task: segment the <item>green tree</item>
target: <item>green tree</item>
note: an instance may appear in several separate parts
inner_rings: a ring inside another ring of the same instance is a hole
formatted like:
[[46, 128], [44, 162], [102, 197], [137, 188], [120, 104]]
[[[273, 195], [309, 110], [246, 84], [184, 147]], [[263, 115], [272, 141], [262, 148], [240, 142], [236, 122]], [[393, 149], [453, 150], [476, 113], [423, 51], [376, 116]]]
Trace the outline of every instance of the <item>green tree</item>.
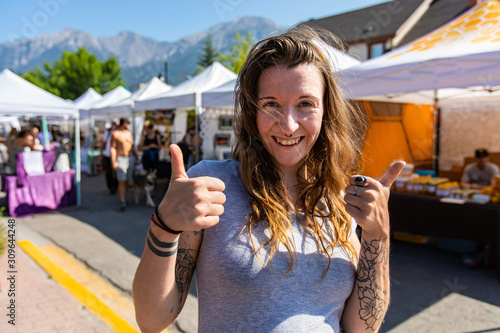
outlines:
[[205, 40], [205, 44], [202, 50], [202, 54], [198, 57], [198, 60], [197, 65], [198, 65], [197, 69], [195, 73], [196, 74], [202, 71], [216, 61], [217, 61], [218, 54], [219, 54], [215, 48], [214, 48], [212, 39], [210, 35], [211, 34], [208, 34]]
[[48, 62], [44, 64], [44, 70], [37, 66], [33, 71], [26, 72], [23, 76], [25, 79], [42, 88], [65, 99], [69, 99], [73, 100], [78, 97], [91, 87], [101, 94], [105, 93], [119, 86], [125, 86], [121, 72], [121, 68], [115, 56], [111, 57], [102, 63], [95, 55], [88, 53], [85, 48], [81, 48], [75, 53], [65, 51], [60, 59], [56, 60], [52, 67]]
[[245, 61], [249, 51], [253, 43], [253, 39], [249, 31], [246, 36], [242, 37], [239, 32], [236, 35], [236, 44], [231, 47], [229, 54], [220, 54], [219, 57], [220, 61], [229, 69], [238, 74], [242, 66]]

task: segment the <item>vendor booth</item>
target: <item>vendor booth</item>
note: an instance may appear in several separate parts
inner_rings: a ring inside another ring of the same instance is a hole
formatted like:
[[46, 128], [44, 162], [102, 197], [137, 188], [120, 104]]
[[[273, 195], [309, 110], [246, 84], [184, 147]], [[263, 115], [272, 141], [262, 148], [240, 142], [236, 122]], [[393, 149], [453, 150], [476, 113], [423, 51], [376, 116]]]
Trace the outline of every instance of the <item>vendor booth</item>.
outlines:
[[[97, 93], [93, 88], [89, 88], [86, 92], [72, 102], [79, 109], [80, 119], [80, 132], [81, 136], [85, 138], [90, 136], [92, 132], [89, 115], [89, 108], [94, 104], [95, 104], [103, 98], [101, 94]], [[80, 152], [82, 164], [81, 167], [81, 172], [88, 174], [94, 174], [98, 166], [98, 157], [95, 151], [84, 146], [82, 147]]]
[[[199, 121], [199, 116], [203, 114], [202, 103], [202, 93], [227, 83], [236, 79], [236, 74], [217, 62], [214, 63], [192, 78], [183, 82], [171, 90], [163, 94], [136, 103], [134, 109], [139, 110], [172, 109], [176, 109], [172, 131], [172, 142], [177, 143], [183, 138], [187, 128], [187, 111], [194, 108], [195, 119], [194, 121], [196, 138], [200, 134], [203, 141], [215, 134], [208, 131], [208, 124], [203, 116]], [[200, 149], [196, 146], [197, 158], [199, 161]], [[208, 157], [204, 154], [204, 158]]]
[[[434, 170], [439, 177], [439, 157], [442, 151], [452, 148], [441, 144], [447, 141], [451, 145], [463, 145], [467, 155], [457, 156], [460, 161], [469, 155], [481, 144], [477, 138], [493, 134], [477, 127], [473, 133], [463, 129], [468, 120], [460, 121], [461, 127], [449, 127], [450, 133], [443, 132], [441, 126], [445, 120], [441, 108], [448, 107], [451, 111], [456, 105], [467, 106], [467, 120], [475, 116], [474, 107], [497, 94], [500, 83], [500, 32], [498, 22], [500, 15], [500, 2], [496, 0], [482, 2], [454, 20], [417, 40], [374, 59], [367, 61], [344, 72], [344, 82], [354, 99], [397, 101], [431, 104], [436, 106], [435, 117], [436, 121], [434, 157]], [[484, 203], [489, 200], [481, 200], [482, 206], [477, 206], [477, 198], [489, 198], [489, 194], [465, 192], [449, 179], [440, 179], [435, 177], [421, 178], [409, 175], [398, 188], [402, 193], [396, 192], [390, 202], [391, 218], [393, 231], [401, 231], [478, 240], [495, 249], [499, 259], [500, 249], [500, 222], [498, 203]], [[453, 142], [445, 139], [452, 136], [456, 138], [461, 136], [467, 141]], [[489, 236], [479, 237], [470, 229], [476, 229]], [[486, 146], [491, 151], [500, 151], [497, 141], [494, 146]], [[495, 118], [485, 120], [491, 122]], [[431, 196], [422, 198], [421, 195]], [[500, 273], [500, 259], [498, 265]]]
[[59, 172], [52, 169], [56, 158], [54, 151], [30, 152], [18, 153], [17, 170], [17, 175], [4, 175], [2, 179], [2, 186], [7, 195], [8, 207], [10, 216], [24, 216], [49, 210], [54, 210], [72, 204], [80, 204], [80, 170], [79, 147], [79, 118], [78, 109], [66, 101], [26, 81], [6, 68], [0, 74], [0, 114], [29, 116], [72, 117], [75, 121], [75, 143], [76, 147], [75, 158], [75, 168], [68, 171]]
[[166, 84], [155, 76], [146, 83], [136, 91], [129, 96], [113, 103], [107, 105], [94, 107], [91, 111], [91, 116], [96, 117], [110, 116], [117, 117], [123, 116], [126, 117], [132, 117], [132, 131], [134, 134], [134, 143], [137, 145], [140, 141], [140, 136], [142, 132], [142, 125], [144, 122], [144, 116], [140, 119], [136, 119], [136, 113], [141, 110], [134, 110], [135, 105], [137, 102], [149, 99], [160, 94], [166, 93], [172, 89], [172, 86]]

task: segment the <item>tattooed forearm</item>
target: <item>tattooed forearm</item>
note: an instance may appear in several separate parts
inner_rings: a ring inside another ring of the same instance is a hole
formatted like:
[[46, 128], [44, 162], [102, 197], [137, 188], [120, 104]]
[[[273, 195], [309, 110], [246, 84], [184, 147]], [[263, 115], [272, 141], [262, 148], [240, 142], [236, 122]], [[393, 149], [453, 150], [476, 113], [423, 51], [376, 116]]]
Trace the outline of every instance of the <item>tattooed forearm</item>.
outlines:
[[380, 325], [384, 317], [388, 304], [388, 258], [389, 252], [388, 245], [389, 241], [387, 238], [382, 240], [374, 240], [369, 243], [363, 239], [362, 242], [358, 269], [357, 274], [358, 297], [360, 304], [359, 316], [366, 324], [368, 329], [376, 331]]
[[162, 242], [155, 236], [153, 232], [149, 229], [147, 240], [147, 244], [150, 250], [156, 255], [160, 257], [169, 257], [173, 255], [177, 252], [177, 241], [172, 243], [168, 242]]
[[178, 252], [176, 264], [176, 281], [179, 292], [179, 312], [180, 312], [189, 292], [189, 288], [192, 277], [194, 273], [195, 267], [195, 260], [193, 256], [195, 250], [183, 249], [179, 249]]

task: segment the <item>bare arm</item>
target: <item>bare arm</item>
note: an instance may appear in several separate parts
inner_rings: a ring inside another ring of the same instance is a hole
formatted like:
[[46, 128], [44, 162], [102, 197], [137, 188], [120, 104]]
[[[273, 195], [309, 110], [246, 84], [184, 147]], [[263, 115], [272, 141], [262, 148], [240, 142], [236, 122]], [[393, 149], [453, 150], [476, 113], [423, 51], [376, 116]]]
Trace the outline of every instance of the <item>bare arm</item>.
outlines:
[[144, 147], [145, 136], [146, 136], [143, 132], [141, 135], [141, 138], [138, 148], [139, 151], [143, 151], [147, 148]]
[[365, 331], [372, 332], [378, 332], [387, 311], [390, 299], [389, 262], [389, 236], [382, 240], [376, 239], [366, 239], [362, 234], [361, 245], [355, 283], [352, 294], [346, 302], [345, 309], [342, 318], [342, 325], [346, 332], [361, 332]]
[[[352, 177], [345, 191], [346, 212], [353, 217], [363, 230], [362, 232], [358, 266], [353, 291], [346, 303], [341, 321], [342, 326], [346, 332], [378, 332], [385, 316], [390, 300], [389, 263], [389, 242], [390, 230], [388, 204], [390, 188], [404, 166], [405, 162], [396, 162], [377, 180], [370, 178], [367, 186], [356, 186]], [[360, 243], [351, 239], [355, 247]]]
[[[172, 178], [167, 192], [158, 208], [159, 215], [168, 227], [174, 230], [184, 230], [181, 236], [169, 233], [152, 224], [151, 227], [152, 235], [148, 233], [146, 247], [136, 273], [133, 285], [133, 295], [135, 306], [137, 323], [143, 332], [158, 332], [173, 322], [181, 310], [187, 297], [202, 237], [196, 230], [206, 229], [218, 223], [219, 217], [224, 211], [223, 204], [225, 200], [224, 190], [225, 186], [220, 179], [209, 177], [202, 177], [189, 179], [184, 169], [182, 153], [178, 146], [172, 144], [171, 148], [172, 162]], [[155, 241], [154, 236], [159, 239]]]
[[117, 157], [117, 143], [115, 135], [115, 133], [113, 133], [110, 140], [110, 154], [111, 164], [113, 169], [117, 169], [116, 159]]
[[160, 150], [162, 148], [161, 137], [159, 133], [157, 133], [155, 134], [156, 142], [156, 148]]
[[128, 132], [129, 138], [130, 141], [132, 145], [131, 146], [131, 152], [135, 158], [136, 159], [136, 163], [139, 164], [140, 162], [139, 154], [138, 153], [136, 147], [134, 143], [134, 139], [133, 136], [131, 132]]
[[198, 251], [203, 234], [193, 231], [183, 233], [181, 237], [168, 233], [152, 224], [150, 229], [160, 242], [167, 243], [174, 246], [157, 246], [149, 234], [147, 240], [158, 252], [154, 253], [147, 244], [137, 270], [133, 284], [133, 295], [136, 312], [136, 320], [142, 332], [159, 332], [173, 322], [181, 311], [186, 301], [195, 268]]

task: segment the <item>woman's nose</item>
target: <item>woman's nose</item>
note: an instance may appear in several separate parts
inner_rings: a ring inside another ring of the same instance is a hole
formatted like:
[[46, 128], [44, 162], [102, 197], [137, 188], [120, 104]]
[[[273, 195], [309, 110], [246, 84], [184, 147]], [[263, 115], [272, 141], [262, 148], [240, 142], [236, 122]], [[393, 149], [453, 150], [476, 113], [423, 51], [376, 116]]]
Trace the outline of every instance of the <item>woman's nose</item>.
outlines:
[[288, 106], [283, 109], [283, 112], [280, 118], [280, 122], [279, 124], [282, 130], [285, 134], [291, 134], [297, 130], [299, 126], [296, 113], [293, 107], [292, 106]]

